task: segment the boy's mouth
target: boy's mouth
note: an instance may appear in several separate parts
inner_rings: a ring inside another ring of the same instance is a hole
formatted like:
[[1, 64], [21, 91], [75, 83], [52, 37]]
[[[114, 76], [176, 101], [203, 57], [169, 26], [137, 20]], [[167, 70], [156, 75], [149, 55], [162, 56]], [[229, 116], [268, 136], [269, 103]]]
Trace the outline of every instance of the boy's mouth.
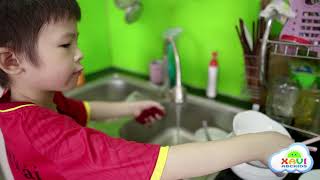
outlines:
[[79, 68], [78, 67], [78, 71], [77, 69], [73, 74], [79, 74], [83, 71], [83, 67]]

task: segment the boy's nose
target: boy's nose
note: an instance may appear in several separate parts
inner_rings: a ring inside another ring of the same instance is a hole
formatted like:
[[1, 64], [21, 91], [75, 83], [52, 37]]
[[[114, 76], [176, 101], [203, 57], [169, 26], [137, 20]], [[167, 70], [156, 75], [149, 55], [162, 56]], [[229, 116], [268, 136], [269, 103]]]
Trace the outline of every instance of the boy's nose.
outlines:
[[80, 49], [77, 49], [76, 56], [75, 54], [74, 61], [77, 62], [83, 59], [83, 54]]

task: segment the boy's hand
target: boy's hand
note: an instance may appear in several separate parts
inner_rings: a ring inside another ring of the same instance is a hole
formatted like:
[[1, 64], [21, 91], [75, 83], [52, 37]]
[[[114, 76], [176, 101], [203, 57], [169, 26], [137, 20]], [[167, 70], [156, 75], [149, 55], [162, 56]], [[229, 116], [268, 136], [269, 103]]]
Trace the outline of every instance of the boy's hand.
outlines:
[[260, 133], [265, 137], [260, 140], [264, 142], [264, 148], [263, 146], [264, 152], [262, 155], [261, 160], [264, 164], [268, 165], [268, 161], [270, 156], [274, 153], [278, 152], [283, 149], [287, 148], [292, 144], [294, 143], [294, 140], [289, 137], [276, 132], [267, 132], [263, 133]]
[[139, 102], [134, 102], [133, 107], [133, 114], [137, 122], [138, 122], [147, 126], [149, 126], [157, 120], [159, 120], [164, 116], [165, 110], [163, 106], [157, 102], [153, 101], [137, 101]]

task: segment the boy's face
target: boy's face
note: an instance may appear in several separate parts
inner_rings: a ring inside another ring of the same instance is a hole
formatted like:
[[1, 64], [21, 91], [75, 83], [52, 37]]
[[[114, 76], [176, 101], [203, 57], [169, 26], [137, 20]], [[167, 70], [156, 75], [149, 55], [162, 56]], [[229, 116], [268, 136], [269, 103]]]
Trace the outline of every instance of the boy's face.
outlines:
[[80, 60], [81, 60], [83, 56], [77, 45], [78, 32], [77, 31], [77, 25], [76, 21], [70, 20], [65, 20], [52, 23], [50, 23], [44, 26], [39, 34], [37, 45], [37, 49], [39, 66], [37, 67], [25, 61], [23, 63], [25, 68], [25, 72], [23, 77], [24, 81], [21, 82], [27, 82], [27, 86], [40, 90], [49, 91], [60, 91], [69, 90], [75, 87], [78, 78], [83, 68], [80, 64]]

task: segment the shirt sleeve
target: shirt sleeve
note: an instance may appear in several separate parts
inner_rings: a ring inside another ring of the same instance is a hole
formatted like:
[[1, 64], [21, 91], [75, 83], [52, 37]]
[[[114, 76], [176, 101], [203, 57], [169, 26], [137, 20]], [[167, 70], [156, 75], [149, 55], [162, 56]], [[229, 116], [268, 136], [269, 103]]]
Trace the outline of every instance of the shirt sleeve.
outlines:
[[89, 180], [94, 179], [126, 179], [135, 180], [160, 179], [163, 171], [168, 151], [168, 148], [162, 147], [158, 145], [146, 144], [138, 143], [110, 137], [96, 130], [80, 126], [68, 117], [51, 112], [43, 112], [39, 111], [36, 115], [29, 118], [23, 125], [25, 132], [33, 146], [37, 150], [55, 164], [59, 171], [65, 178], [70, 180], [77, 179]]
[[81, 101], [65, 97], [61, 92], [58, 92], [55, 94], [54, 101], [56, 103], [58, 111], [63, 114], [68, 116], [75, 120], [77, 123], [84, 127], [86, 126], [89, 121], [91, 114], [91, 110], [88, 102], [84, 101]]

